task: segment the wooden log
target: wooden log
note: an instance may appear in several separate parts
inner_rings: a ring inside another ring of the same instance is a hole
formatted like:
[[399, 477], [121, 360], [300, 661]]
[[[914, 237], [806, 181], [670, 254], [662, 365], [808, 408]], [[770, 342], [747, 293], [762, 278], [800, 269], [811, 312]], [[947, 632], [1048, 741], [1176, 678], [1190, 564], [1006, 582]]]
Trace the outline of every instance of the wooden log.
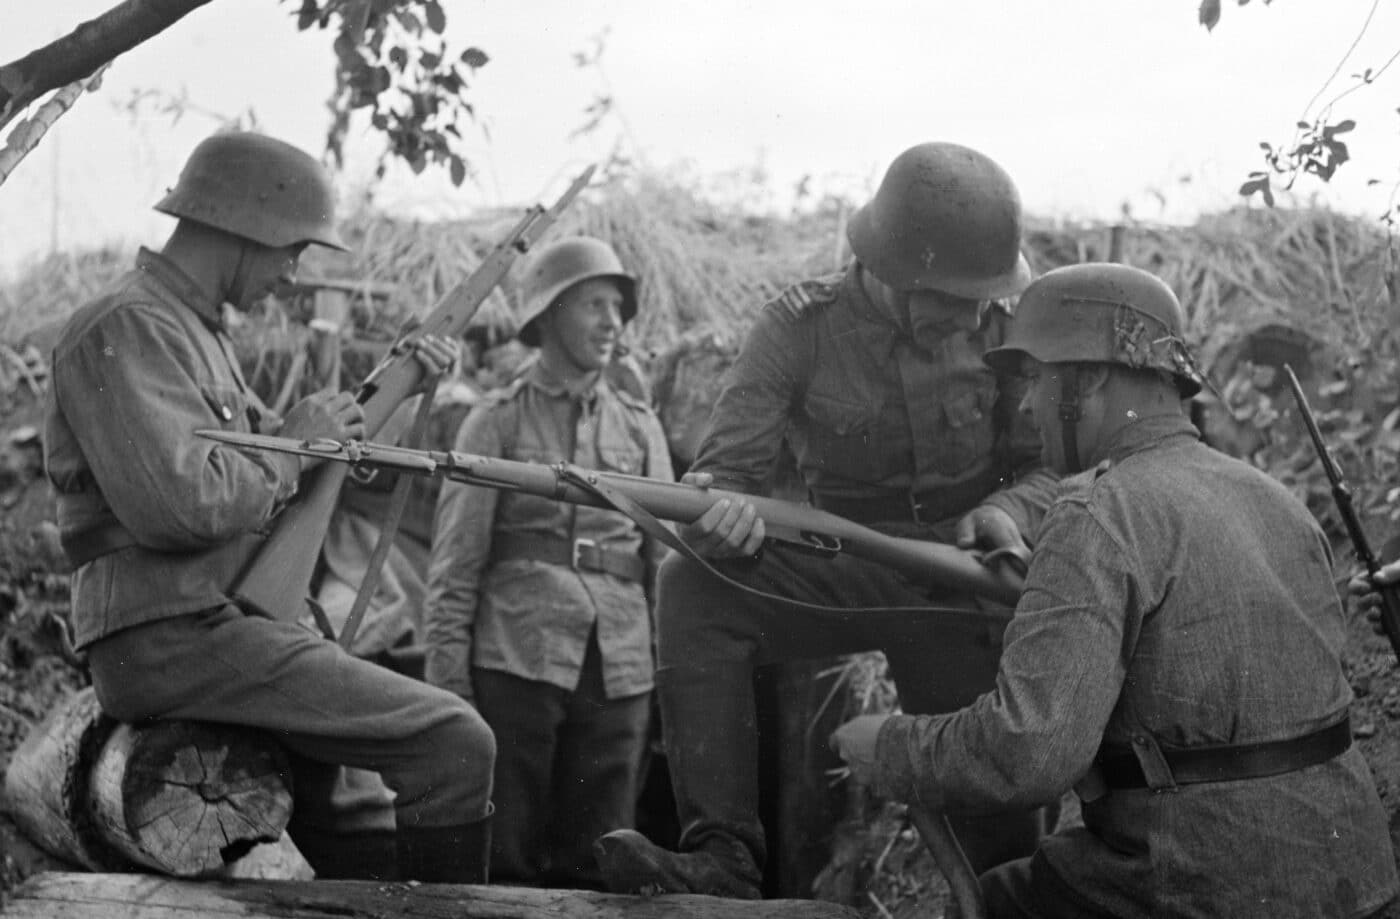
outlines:
[[130, 864], [105, 841], [89, 816], [87, 776], [105, 741], [118, 725], [102, 713], [91, 687], [66, 697], [42, 722], [33, 728], [13, 754], [5, 776], [4, 788], [7, 808], [17, 826], [30, 840], [51, 855], [95, 871], [120, 870]]
[[243, 881], [235, 883], [179, 880], [143, 875], [45, 873], [32, 877], [13, 892], [8, 906], [0, 915], [8, 919], [192, 919], [214, 916], [235, 916], [249, 919], [365, 919], [392, 916], [408, 919], [642, 919], [857, 919], [859, 913], [846, 906], [810, 900], [735, 900], [694, 895], [665, 895], [652, 898], [583, 891], [497, 886], [387, 883], [360, 881]]
[[282, 749], [260, 732], [230, 726], [188, 721], [162, 721], [143, 726], [119, 725], [104, 745], [91, 772], [89, 792], [93, 819], [107, 841], [134, 863], [177, 877], [193, 877], [219, 870], [247, 854], [258, 843], [277, 842], [290, 819], [292, 803], [288, 763]]
[[6, 805], [15, 823], [30, 840], [56, 858], [97, 871], [129, 870], [138, 866], [183, 877], [215, 873], [230, 876], [305, 878], [309, 869], [284, 834], [292, 806], [288, 764], [281, 748], [267, 735], [246, 729], [186, 721], [161, 721], [138, 727], [120, 724], [103, 714], [91, 687], [68, 695], [27, 737], [13, 755], [4, 782]]

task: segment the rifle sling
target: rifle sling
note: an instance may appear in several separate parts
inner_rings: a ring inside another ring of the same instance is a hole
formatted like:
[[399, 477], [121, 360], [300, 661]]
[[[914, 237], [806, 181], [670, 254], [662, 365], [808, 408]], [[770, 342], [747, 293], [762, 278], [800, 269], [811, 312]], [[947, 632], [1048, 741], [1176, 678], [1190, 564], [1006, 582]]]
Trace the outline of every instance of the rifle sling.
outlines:
[[[900, 607], [866, 606], [841, 607], [814, 603], [771, 593], [748, 586], [723, 573], [681, 539], [667, 526], [633, 499], [586, 470], [571, 464], [560, 464], [560, 476], [570, 483], [595, 495], [632, 520], [649, 536], [685, 557], [731, 587], [770, 602], [821, 613], [864, 613], [897, 612], [926, 614], [942, 613], [966, 616], [979, 614], [977, 609], [930, 606], [904, 606]], [[992, 611], [985, 614], [1000, 624], [1006, 621], [1005, 613]]]
[[[394, 484], [386, 515], [375, 546], [338, 642], [347, 651], [351, 651], [355, 637], [379, 584], [383, 565], [399, 528], [413, 482], [412, 477], [400, 474]], [[409, 447], [418, 448], [426, 432], [434, 394], [439, 377], [432, 377], [426, 381], [409, 434]]]

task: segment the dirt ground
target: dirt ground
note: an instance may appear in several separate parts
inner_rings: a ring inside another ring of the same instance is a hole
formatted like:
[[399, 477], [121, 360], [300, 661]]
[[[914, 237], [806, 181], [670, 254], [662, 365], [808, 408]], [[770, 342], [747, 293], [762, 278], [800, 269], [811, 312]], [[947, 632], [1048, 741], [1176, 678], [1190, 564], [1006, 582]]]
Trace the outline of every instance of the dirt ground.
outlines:
[[[66, 570], [58, 548], [48, 492], [39, 476], [39, 398], [25, 384], [0, 395], [0, 580], [0, 768], [23, 737], [60, 697], [85, 683], [85, 676], [65, 646]], [[899, 807], [872, 804], [857, 808], [837, 834], [830, 873], [854, 872], [854, 890], [865, 892], [854, 905], [873, 918], [941, 915], [947, 893], [913, 829], [903, 820]], [[1392, 842], [1400, 853], [1400, 668], [1388, 644], [1356, 620], [1344, 661], [1356, 698], [1352, 718], [1357, 741], [1370, 764], [1390, 819]], [[0, 815], [0, 905], [11, 888], [36, 871], [65, 867], [28, 843], [8, 819]], [[1075, 819], [1072, 805], [1063, 819]], [[836, 888], [852, 889], [850, 884], [833, 883]], [[1350, 566], [1350, 558], [1339, 558], [1340, 565]]]

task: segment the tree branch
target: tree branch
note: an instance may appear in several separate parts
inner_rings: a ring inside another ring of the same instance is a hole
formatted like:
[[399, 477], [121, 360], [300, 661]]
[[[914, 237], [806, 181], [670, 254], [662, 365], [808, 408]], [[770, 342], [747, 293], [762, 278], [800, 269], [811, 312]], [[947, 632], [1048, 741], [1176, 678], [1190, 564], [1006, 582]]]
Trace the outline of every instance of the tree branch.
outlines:
[[100, 16], [81, 24], [71, 33], [13, 62], [0, 66], [0, 129], [12, 121], [22, 110], [47, 92], [85, 78], [103, 65], [163, 31], [183, 17], [212, 0], [126, 0]]

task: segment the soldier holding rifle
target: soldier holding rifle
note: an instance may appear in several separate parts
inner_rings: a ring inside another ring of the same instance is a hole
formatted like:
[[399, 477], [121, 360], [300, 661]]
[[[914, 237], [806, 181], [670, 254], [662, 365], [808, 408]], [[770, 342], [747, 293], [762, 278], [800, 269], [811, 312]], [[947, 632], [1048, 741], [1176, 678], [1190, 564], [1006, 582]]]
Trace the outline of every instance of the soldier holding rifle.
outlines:
[[[272, 417], [244, 380], [221, 319], [224, 302], [244, 312], [293, 274], [308, 244], [345, 249], [333, 223], [334, 201], [329, 176], [309, 155], [278, 140], [245, 132], [209, 137], [194, 150], [175, 187], [156, 207], [179, 221], [161, 252], [142, 250], [135, 269], [72, 317], [54, 348], [52, 398], [46, 419], [46, 471], [58, 494], [58, 518], [65, 550], [74, 564], [73, 611], [77, 644], [87, 652], [97, 696], [107, 713], [120, 720], [192, 719], [268, 729], [292, 753], [296, 774], [292, 835], [311, 860], [335, 867], [357, 853], [337, 852], [318, 830], [330, 825], [319, 811], [341, 764], [377, 771], [396, 793], [397, 830], [385, 855], [403, 877], [426, 881], [485, 882], [494, 737], [479, 715], [458, 697], [357, 659], [293, 623], [273, 620], [236, 606], [229, 592], [251, 544], [291, 499], [314, 460], [244, 451], [194, 436], [195, 429], [280, 432], [298, 438], [363, 436], [362, 409], [351, 393], [313, 395], [292, 407], [283, 421]], [[440, 337], [423, 336], [414, 348], [429, 376], [452, 364], [456, 347]], [[339, 847], [362, 850], [367, 842], [349, 838]]]
[[1082, 801], [1084, 826], [1046, 837], [1035, 853], [981, 875], [988, 917], [1041, 917], [1359, 917], [1373, 915], [1398, 893], [1386, 818], [1367, 764], [1353, 743], [1347, 712], [1352, 696], [1340, 658], [1347, 631], [1342, 604], [1333, 584], [1330, 544], [1305, 506], [1262, 471], [1204, 446], [1181, 406], [1202, 381], [1182, 339], [1185, 316], [1171, 289], [1149, 273], [1119, 264], [1086, 264], [1051, 271], [1023, 292], [1011, 337], [985, 356], [991, 367], [1028, 378], [1024, 406], [1043, 436], [1047, 464], [1068, 475], [1041, 528], [993, 689], [959, 712], [934, 716], [863, 716], [838, 729], [832, 740], [855, 773], [887, 796], [932, 810], [978, 813], [1057, 800], [1072, 785]]
[[[980, 361], [983, 350], [1003, 343], [1011, 317], [999, 299], [1016, 295], [1031, 279], [1020, 249], [1021, 210], [1018, 193], [1004, 170], [980, 152], [950, 143], [928, 143], [907, 150], [892, 163], [874, 199], [853, 216], [847, 233], [856, 260], [839, 276], [797, 284], [763, 309], [719, 396], [689, 480], [753, 495], [761, 490], [787, 437], [816, 506], [897, 536], [1020, 552], [1048, 503], [1055, 478], [1039, 468], [1039, 442], [1017, 412], [1011, 377], [991, 373]], [[931, 592], [883, 565], [844, 554], [827, 559], [764, 544], [764, 523], [745, 502], [722, 501], [687, 529], [687, 539], [743, 585], [786, 598], [845, 607], [901, 607], [896, 611], [813, 612], [749, 594], [717, 579], [693, 561], [673, 556], [661, 567], [658, 589], [659, 666], [657, 685], [666, 749], [682, 830], [679, 853], [662, 850], [634, 831], [620, 830], [599, 839], [599, 856], [611, 888], [759, 897], [766, 846], [760, 818], [753, 671], [760, 663], [873, 649], [885, 650], [906, 712], [955, 710], [992, 687], [1006, 616], [988, 615], [972, 597], [947, 590]], [[1041, 830], [1041, 817], [1016, 802], [1003, 813], [958, 822], [956, 829], [974, 864], [983, 869], [1032, 850]], [[909, 612], [933, 604], [967, 611], [936, 616]]]
[[[476, 704], [499, 738], [494, 799], [498, 803], [491, 871], [496, 880], [592, 888], [602, 884], [590, 848], [599, 832], [633, 824], [639, 771], [648, 728], [654, 665], [648, 592], [661, 549], [621, 512], [564, 504], [547, 497], [448, 482], [442, 488], [435, 520], [425, 616], [426, 679]], [[488, 396], [467, 418], [456, 437], [455, 451], [532, 463], [576, 462], [582, 467], [673, 481], [671, 462], [660, 422], [646, 403], [612, 384], [606, 376], [625, 324], [638, 312], [636, 285], [610, 246], [598, 239], [574, 236], [542, 249], [529, 264], [523, 282], [527, 313], [518, 338], [540, 356], [519, 379]]]

